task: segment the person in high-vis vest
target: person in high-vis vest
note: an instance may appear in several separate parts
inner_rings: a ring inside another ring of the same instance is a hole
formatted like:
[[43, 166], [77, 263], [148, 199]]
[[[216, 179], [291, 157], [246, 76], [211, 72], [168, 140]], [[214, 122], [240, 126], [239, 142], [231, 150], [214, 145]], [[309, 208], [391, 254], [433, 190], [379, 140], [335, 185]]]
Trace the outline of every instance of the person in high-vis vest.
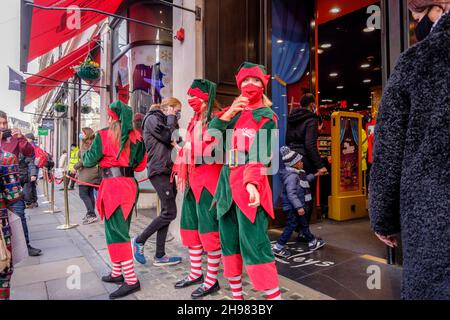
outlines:
[[233, 103], [231, 107], [224, 109], [223, 113], [212, 119], [208, 127], [209, 133], [214, 137], [218, 131], [232, 138], [224, 141], [226, 160], [221, 172], [213, 203], [216, 208], [219, 221], [219, 229], [223, 258], [224, 276], [229, 280], [234, 299], [243, 299], [241, 277], [244, 265], [255, 290], [264, 291], [267, 299], [281, 299], [278, 276], [270, 241], [267, 233], [268, 225], [268, 216], [274, 219], [274, 213], [272, 201], [272, 193], [267, 174], [272, 152], [271, 147], [272, 143], [271, 138], [273, 132], [277, 127], [277, 119], [275, 113], [270, 108], [272, 104], [264, 94], [270, 77], [263, 66], [247, 62], [241, 65], [236, 76], [237, 85], [242, 94]]
[[[216, 83], [203, 79], [195, 79], [188, 91], [189, 104], [194, 111], [194, 115], [188, 125], [184, 145], [179, 152], [173, 168], [173, 175], [177, 175], [178, 189], [184, 192], [181, 214], [181, 237], [183, 245], [188, 247], [191, 265], [190, 274], [176, 283], [174, 288], [181, 289], [198, 283], [202, 283], [190, 296], [195, 299], [199, 298], [221, 290], [217, 279], [221, 255], [216, 208], [210, 210], [214, 193], [215, 193], [222, 163], [210, 162], [205, 158], [213, 156], [211, 146], [216, 142], [207, 134], [207, 125], [210, 121], [212, 113], [219, 110], [215, 102], [216, 90]], [[207, 267], [206, 278], [202, 272], [202, 252], [207, 251]]]
[[139, 132], [133, 128], [132, 119], [132, 108], [117, 100], [107, 108], [109, 127], [99, 131], [96, 135], [89, 150], [82, 154], [83, 167], [93, 167], [98, 165], [101, 169], [103, 179], [99, 188], [96, 206], [100, 216], [105, 221], [105, 228], [106, 242], [112, 265], [112, 272], [101, 279], [105, 282], [122, 284], [117, 290], [110, 294], [110, 299], [120, 298], [140, 290], [140, 284], [134, 271], [133, 256], [129, 232], [133, 209], [137, 202], [139, 194], [138, 184], [134, 176], [134, 172], [141, 172], [146, 168], [147, 156], [143, 139]]
[[[76, 171], [73, 167], [80, 161], [79, 154], [79, 148], [74, 142], [71, 146], [70, 150], [70, 154], [68, 168], [67, 168], [69, 176], [73, 177], [73, 179], [76, 175]], [[68, 190], [74, 190], [75, 182], [74, 180], [71, 180], [69, 185]]]

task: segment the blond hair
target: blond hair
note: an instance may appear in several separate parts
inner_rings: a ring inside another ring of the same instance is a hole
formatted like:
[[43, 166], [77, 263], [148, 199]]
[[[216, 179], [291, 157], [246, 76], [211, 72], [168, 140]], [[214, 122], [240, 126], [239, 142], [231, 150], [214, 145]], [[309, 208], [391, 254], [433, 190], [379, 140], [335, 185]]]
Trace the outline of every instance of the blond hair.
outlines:
[[264, 94], [263, 97], [263, 103], [265, 107], [267, 107], [271, 108], [273, 105], [272, 101]]
[[110, 139], [111, 140], [112, 140], [115, 145], [120, 146], [121, 140], [121, 122], [116, 120], [110, 123], [108, 135]]
[[181, 107], [182, 104], [181, 103], [177, 98], [173, 97], [169, 97], [164, 99], [163, 99], [160, 105], [160, 109], [164, 112], [170, 107], [174, 107], [179, 106]]

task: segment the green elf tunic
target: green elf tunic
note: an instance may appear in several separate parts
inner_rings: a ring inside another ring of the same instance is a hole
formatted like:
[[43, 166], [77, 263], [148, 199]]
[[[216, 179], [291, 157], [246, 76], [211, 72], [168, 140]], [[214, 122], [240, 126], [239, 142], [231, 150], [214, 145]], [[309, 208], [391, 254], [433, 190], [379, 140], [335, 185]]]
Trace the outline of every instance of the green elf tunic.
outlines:
[[[228, 278], [240, 276], [244, 265], [255, 289], [260, 291], [278, 288], [278, 277], [270, 242], [267, 232], [268, 224], [268, 216], [274, 219], [274, 214], [272, 202], [272, 194], [267, 175], [267, 167], [270, 163], [272, 131], [277, 128], [277, 119], [275, 114], [270, 108], [263, 106], [260, 97], [258, 102], [250, 105], [234, 117], [230, 122], [221, 120], [219, 115], [209, 123], [208, 129], [211, 135], [216, 135], [218, 131], [231, 137], [226, 138], [224, 143], [226, 160], [221, 172], [214, 200], [219, 221], [219, 231], [223, 256], [224, 276]], [[244, 64], [237, 76], [238, 87], [245, 77], [253, 76], [261, 79], [266, 85], [269, 77], [261, 74], [256, 65], [251, 65], [247, 69]], [[260, 204], [258, 208], [249, 207], [249, 195], [246, 189], [248, 183], [255, 184], [260, 194]]]
[[[217, 215], [215, 208], [210, 210], [222, 165], [217, 163], [205, 163], [204, 157], [211, 157], [212, 146], [216, 141], [207, 133], [207, 124], [210, 120], [216, 93], [216, 84], [205, 79], [195, 79], [187, 93], [192, 97], [189, 102], [195, 113], [187, 128], [185, 145], [179, 152], [173, 168], [173, 175], [178, 175], [178, 188], [184, 192], [181, 214], [181, 225], [180, 232], [183, 245], [189, 247], [202, 245], [205, 251], [212, 252], [220, 249]], [[202, 110], [203, 101], [208, 101], [207, 110]], [[203, 121], [203, 115], [206, 111], [206, 122]]]
[[[134, 177], [119, 176], [102, 179], [98, 193], [96, 206], [101, 218], [105, 218], [105, 231], [109, 254], [112, 262], [116, 263], [130, 260], [133, 258], [130, 240], [129, 231], [133, 209], [138, 199], [139, 193], [138, 184]], [[93, 167], [97, 165], [102, 169], [116, 167], [125, 167], [132, 168], [137, 172], [143, 171], [146, 167], [147, 157], [144, 143], [140, 133], [132, 128], [132, 111], [130, 107], [119, 101], [113, 103], [108, 110], [108, 114], [121, 122], [121, 138], [120, 145], [115, 141], [108, 128], [101, 130], [95, 137], [90, 149], [83, 154], [83, 166], [88, 167]]]

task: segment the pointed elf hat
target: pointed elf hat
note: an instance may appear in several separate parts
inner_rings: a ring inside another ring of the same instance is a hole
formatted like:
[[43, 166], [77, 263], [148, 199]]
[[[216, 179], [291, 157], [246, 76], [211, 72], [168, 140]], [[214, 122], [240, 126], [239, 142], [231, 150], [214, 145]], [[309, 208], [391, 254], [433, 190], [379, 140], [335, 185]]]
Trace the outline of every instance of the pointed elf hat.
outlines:
[[197, 97], [205, 101], [208, 101], [207, 118], [208, 123], [211, 119], [211, 116], [214, 103], [216, 96], [217, 85], [213, 82], [206, 79], [195, 79], [192, 84], [188, 91], [189, 95]]
[[254, 77], [260, 79], [264, 86], [264, 88], [266, 88], [269, 80], [270, 79], [270, 75], [268, 75], [266, 70], [264, 66], [262, 65], [255, 64], [250, 62], [245, 62], [241, 64], [241, 65], [238, 69], [238, 73], [235, 75], [238, 88], [241, 89], [241, 85], [244, 79], [248, 77]]
[[118, 159], [129, 137], [129, 132], [133, 130], [133, 126], [132, 122], [133, 116], [132, 108], [120, 101], [117, 101], [112, 103], [108, 108], [107, 106], [107, 111], [108, 115], [112, 117], [116, 121], [121, 121], [121, 135], [120, 148], [116, 159]]

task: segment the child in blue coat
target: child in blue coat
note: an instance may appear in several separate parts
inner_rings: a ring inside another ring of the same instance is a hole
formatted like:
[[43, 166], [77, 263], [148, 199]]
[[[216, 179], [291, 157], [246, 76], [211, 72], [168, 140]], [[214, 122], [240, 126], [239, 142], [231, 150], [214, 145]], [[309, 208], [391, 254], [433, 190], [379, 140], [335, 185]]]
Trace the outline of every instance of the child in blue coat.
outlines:
[[323, 247], [325, 243], [322, 239], [317, 239], [310, 231], [307, 217], [310, 213], [310, 203], [312, 200], [310, 184], [316, 177], [312, 174], [307, 175], [303, 168], [302, 155], [284, 146], [280, 151], [285, 168], [280, 170], [280, 173], [283, 184], [283, 191], [282, 195], [283, 209], [287, 214], [287, 219], [285, 229], [277, 242], [273, 247], [274, 254], [286, 258], [292, 255], [286, 245], [295, 229], [299, 226], [302, 234], [308, 242], [308, 250], [313, 251]]

